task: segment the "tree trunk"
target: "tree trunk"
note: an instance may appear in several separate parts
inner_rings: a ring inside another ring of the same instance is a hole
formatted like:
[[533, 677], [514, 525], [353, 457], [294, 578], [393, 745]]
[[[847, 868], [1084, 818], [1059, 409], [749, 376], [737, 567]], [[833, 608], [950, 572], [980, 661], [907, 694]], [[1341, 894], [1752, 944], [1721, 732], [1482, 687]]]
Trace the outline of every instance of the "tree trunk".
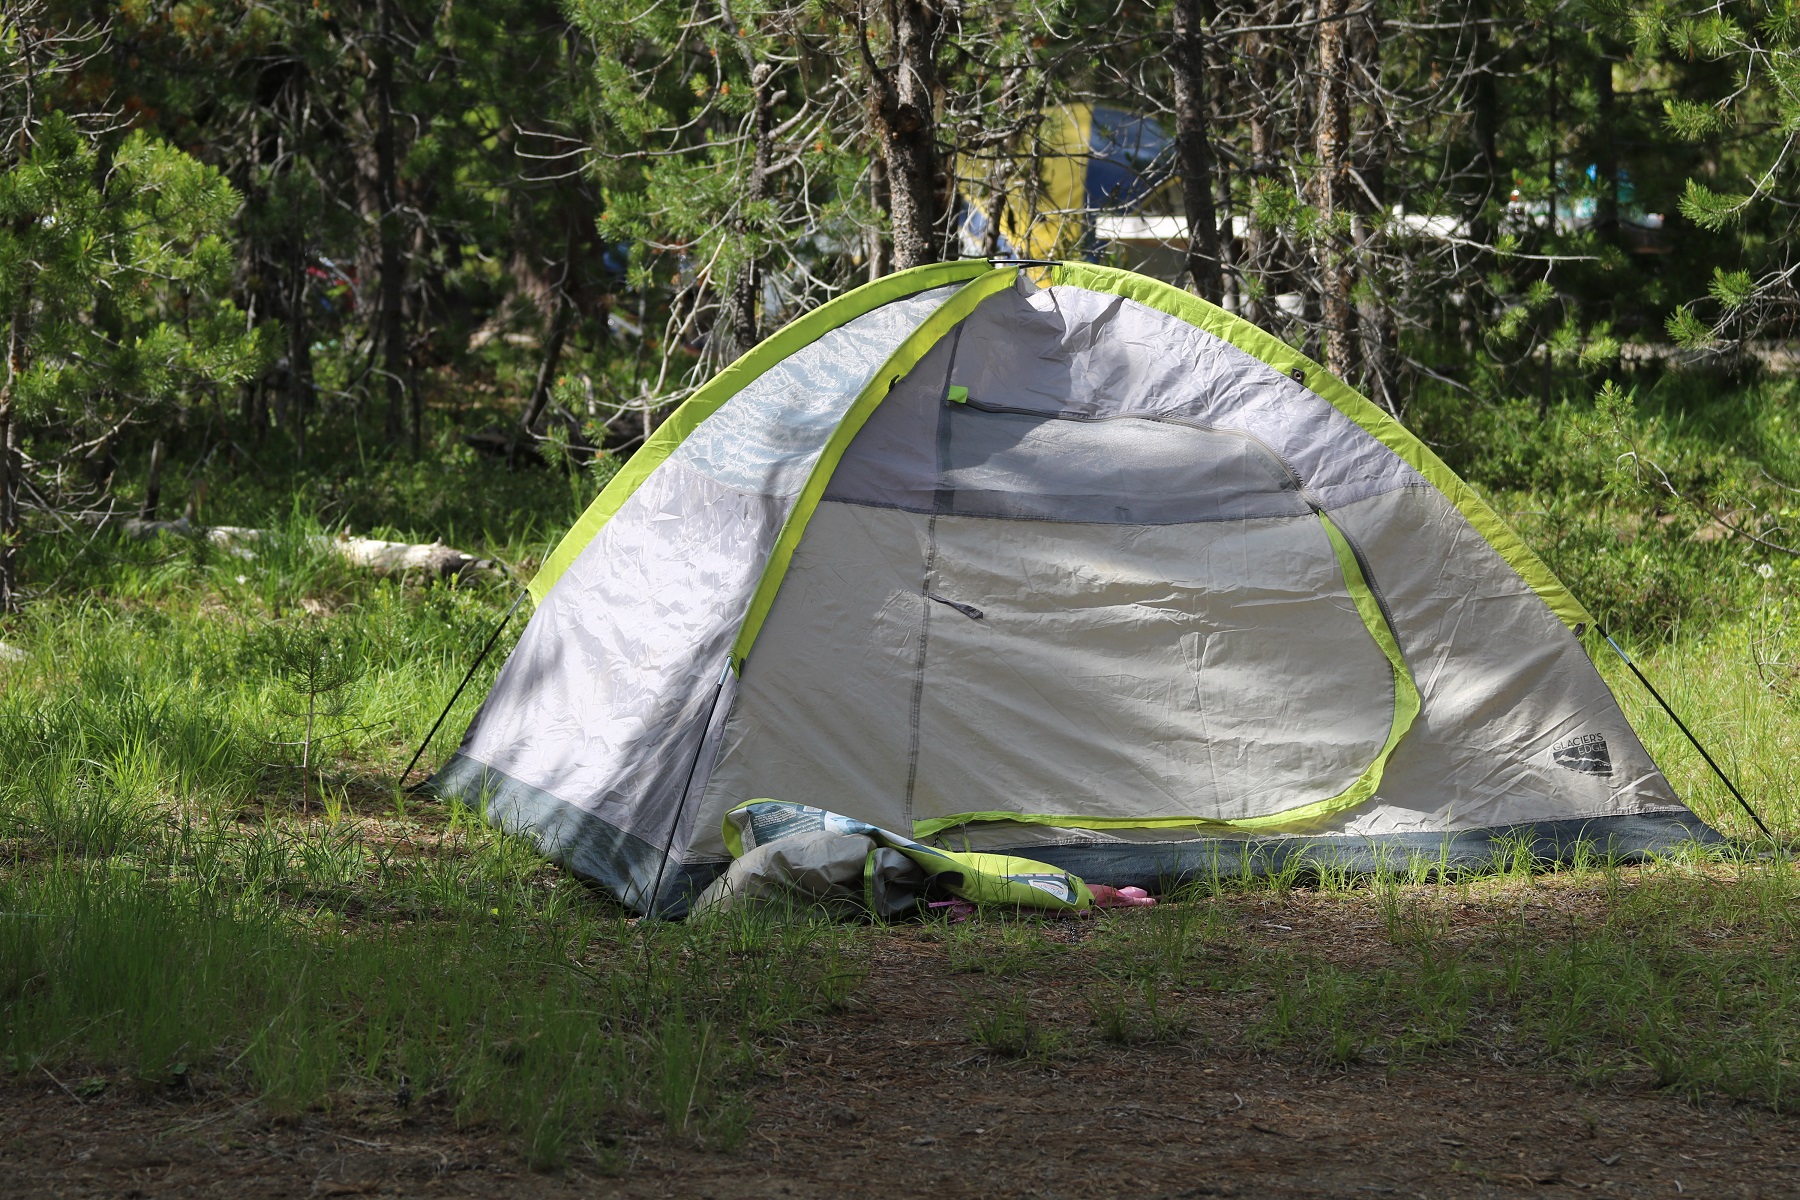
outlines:
[[[1214, 161], [1215, 218], [1217, 222], [1221, 277], [1222, 305], [1229, 311], [1241, 315], [1243, 308], [1240, 284], [1241, 270], [1233, 215], [1231, 162], [1222, 156]], [[1215, 129], [1222, 127], [1219, 94], [1224, 88], [1208, 88], [1211, 100], [1209, 115]]]
[[308, 285], [306, 249], [296, 213], [296, 223], [291, 232], [294, 241], [290, 249], [286, 311], [287, 356], [288, 364], [285, 393], [286, 399], [284, 421], [294, 442], [297, 458], [304, 459], [306, 424], [311, 405], [312, 383], [311, 342], [307, 318], [306, 293]]
[[26, 369], [25, 327], [30, 306], [30, 289], [28, 284], [9, 322], [5, 382], [0, 385], [0, 613], [16, 611], [19, 606], [17, 559], [21, 532], [17, 502], [20, 483], [19, 436], [14, 408], [16, 382]]
[[1005, 218], [1007, 195], [1005, 190], [1007, 181], [997, 166], [990, 174], [991, 188], [985, 215], [986, 225], [983, 234], [982, 257], [993, 258], [999, 255], [1002, 232], [1001, 226]]
[[145, 520], [156, 520], [160, 500], [161, 474], [165, 456], [165, 444], [163, 438], [159, 437], [153, 441], [143, 502], [140, 507], [139, 518]]
[[1491, 30], [1492, 0], [1474, 0], [1469, 11], [1473, 25], [1471, 59], [1475, 75], [1471, 99], [1476, 181], [1471, 226], [1472, 239], [1482, 245], [1492, 245], [1497, 232], [1491, 213], [1495, 206], [1506, 203], [1498, 153], [1499, 112], [1496, 53]]
[[[751, 170], [743, 192], [742, 203], [746, 207], [759, 205], [767, 198], [773, 153], [774, 107], [773, 64], [758, 61], [752, 68], [754, 140]], [[740, 214], [738, 225], [748, 256], [734, 290], [734, 336], [739, 354], [747, 353], [759, 340], [758, 305], [762, 288], [759, 249], [746, 219]]]
[[[333, 535], [309, 535], [303, 539], [307, 548], [332, 555], [345, 564], [381, 577], [468, 579], [485, 572], [501, 570], [495, 559], [483, 559], [435, 541], [427, 544], [401, 543], [340, 533]], [[232, 556], [252, 558], [255, 545], [280, 542], [281, 532], [235, 526], [203, 526], [190, 514], [170, 522], [129, 518], [114, 526], [122, 536], [135, 540], [147, 540], [164, 534], [202, 541]], [[87, 514], [82, 518], [92, 524], [104, 524], [108, 519], [102, 514]]]
[[1195, 290], [1205, 300], [1217, 304], [1223, 299], [1219, 234], [1213, 192], [1214, 183], [1208, 119], [1206, 34], [1211, 14], [1209, 0], [1174, 0], [1172, 36], [1169, 59], [1175, 105], [1177, 162], [1188, 229], [1186, 265]]
[[[374, 57], [376, 188], [379, 245], [378, 336], [382, 351], [382, 371], [386, 396], [385, 431], [390, 443], [399, 444], [405, 436], [408, 371], [403, 318], [405, 266], [398, 199], [396, 134], [394, 124], [393, 0], [378, 0], [378, 34]], [[419, 431], [415, 425], [411, 433], [414, 453], [419, 450]]]
[[871, 104], [886, 170], [895, 269], [905, 269], [938, 261], [942, 254], [937, 171], [935, 94], [937, 89], [936, 53], [944, 37], [945, 16], [935, 0], [896, 0], [891, 7], [893, 62], [889, 67], [871, 67]]
[[[888, 274], [892, 269], [888, 240], [877, 222], [868, 232], [868, 277], [871, 282]], [[870, 166], [871, 200], [878, 210], [885, 212], [891, 208], [889, 189], [887, 183], [887, 167], [885, 158], [879, 153], [873, 157]]]
[[[1387, 174], [1387, 141], [1378, 135], [1367, 138], [1356, 151], [1355, 160], [1360, 182], [1345, 199], [1353, 211], [1351, 222], [1352, 263], [1361, 283], [1354, 308], [1362, 370], [1361, 389], [1390, 413], [1398, 416], [1401, 406], [1398, 375], [1398, 334], [1387, 275], [1383, 268], [1386, 251], [1384, 232], [1388, 217]], [[1347, 48], [1357, 77], [1368, 78], [1379, 73], [1380, 49], [1376, 24], [1364, 13], [1349, 21]]]
[[[247, 213], [269, 209], [266, 193], [256, 185], [262, 173], [264, 139], [260, 128], [259, 113], [251, 113], [247, 144], [249, 152], [248, 179], [238, 186], [244, 204], [237, 223], [238, 265], [238, 289], [243, 293], [246, 324], [253, 328], [268, 306], [267, 297], [274, 289], [269, 286], [274, 273], [263, 271], [265, 249], [259, 223], [245, 220]], [[263, 431], [256, 426], [255, 415], [261, 398], [262, 380], [259, 375], [244, 380], [239, 386], [238, 418], [247, 440], [257, 441]]]
[[553, 392], [555, 376], [573, 319], [575, 306], [567, 293], [566, 284], [558, 290], [557, 303], [542, 353], [532, 392], [521, 420], [521, 430], [524, 435], [535, 435], [538, 424]]
[[1615, 241], [1619, 232], [1618, 195], [1618, 163], [1614, 123], [1615, 90], [1613, 85], [1612, 62], [1606, 51], [1606, 42], [1601, 38], [1596, 47], [1597, 54], [1594, 69], [1596, 108], [1594, 136], [1595, 147], [1596, 199], [1595, 229], [1602, 241]]
[[[1265, 180], [1272, 174], [1277, 142], [1274, 98], [1277, 86], [1276, 50], [1268, 33], [1249, 34], [1248, 53], [1252, 92], [1249, 125], [1251, 140], [1251, 174], [1254, 180]], [[1252, 217], [1246, 231], [1244, 276], [1247, 284], [1243, 316], [1256, 326], [1268, 326], [1271, 318], [1272, 267], [1276, 238]], [[1269, 24], [1275, 23], [1282, 10], [1278, 2], [1267, 10]], [[1259, 19], [1265, 10], [1257, 9]]]
[[1321, 283], [1320, 295], [1326, 368], [1343, 379], [1353, 376], [1356, 365], [1352, 304], [1352, 270], [1336, 229], [1341, 215], [1348, 209], [1347, 157], [1350, 115], [1349, 111], [1346, 13], [1350, 0], [1319, 0], [1317, 45], [1319, 77], [1315, 142], [1318, 163], [1314, 196], [1323, 230], [1316, 244]]
[[[401, 297], [401, 333], [404, 350], [402, 359], [411, 445], [415, 456], [422, 446], [424, 388], [419, 385], [418, 366], [421, 361], [431, 361], [431, 307], [434, 295], [434, 283], [441, 278], [444, 260], [432, 254], [432, 232], [427, 223], [428, 218], [412, 221], [410, 237], [406, 238], [402, 261], [405, 285]], [[398, 206], [411, 213], [430, 214], [436, 210], [433, 188], [427, 181], [418, 188], [400, 188]]]
[[1547, 154], [1546, 169], [1549, 194], [1549, 235], [1554, 236], [1557, 231], [1557, 212], [1559, 196], [1559, 92], [1558, 57], [1555, 25], [1552, 20], [1546, 27], [1546, 39], [1548, 63], [1548, 123], [1546, 143]]
[[[1008, 143], [989, 140], [986, 147], [993, 155], [986, 179], [987, 194], [981, 253], [983, 257], [992, 258], [998, 256], [1009, 197], [1008, 192], [1014, 177], [1014, 168]], [[1014, 66], [1007, 69], [995, 109], [998, 124], [1004, 125], [1014, 121], [1025, 74], [1022, 67]]]
[[1241, 315], [1244, 307], [1239, 283], [1241, 275], [1232, 204], [1230, 165], [1222, 160], [1216, 164], [1215, 197], [1215, 211], [1219, 224], [1219, 245], [1221, 276], [1222, 305], [1234, 313]]
[[311, 107], [308, 96], [311, 76], [298, 64], [284, 77], [278, 97], [283, 118], [280, 135], [282, 143], [274, 152], [287, 186], [276, 190], [285, 200], [285, 211], [279, 214], [278, 234], [272, 238], [274, 293], [271, 308], [282, 316], [286, 343], [285, 370], [271, 386], [274, 424], [292, 438], [297, 459], [304, 459], [306, 418], [312, 407], [313, 374], [310, 349], [312, 341], [307, 303], [309, 252], [307, 236], [310, 224], [302, 191], [291, 186], [310, 148], [307, 129]]
[[[1557, 214], [1560, 195], [1559, 178], [1559, 84], [1556, 30], [1553, 15], [1546, 27], [1546, 40], [1549, 63], [1548, 98], [1547, 176], [1549, 197], [1548, 211], [1549, 221], [1547, 236], [1554, 240], [1557, 234]], [[1538, 415], [1540, 420], [1547, 418], [1554, 391], [1554, 359], [1549, 339], [1551, 329], [1547, 327], [1542, 330], [1541, 344], [1542, 356]]]
[[1398, 391], [1397, 348], [1398, 334], [1390, 302], [1384, 287], [1380, 285], [1377, 267], [1381, 254], [1380, 213], [1373, 220], [1360, 213], [1353, 217], [1352, 226], [1359, 262], [1364, 275], [1365, 289], [1355, 307], [1363, 370], [1362, 387], [1375, 402], [1392, 414], [1399, 415], [1401, 405]]
[[11, 380], [0, 395], [0, 613], [17, 611], [19, 600], [16, 574], [19, 533], [17, 498], [18, 485], [15, 450], [17, 441], [12, 405]]

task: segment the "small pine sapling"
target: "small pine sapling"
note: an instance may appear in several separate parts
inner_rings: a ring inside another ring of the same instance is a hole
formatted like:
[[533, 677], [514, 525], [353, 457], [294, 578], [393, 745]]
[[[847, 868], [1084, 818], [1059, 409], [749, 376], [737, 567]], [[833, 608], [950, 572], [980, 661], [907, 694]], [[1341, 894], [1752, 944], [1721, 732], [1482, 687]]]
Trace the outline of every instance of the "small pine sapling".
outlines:
[[326, 735], [319, 733], [319, 722], [341, 717], [348, 707], [352, 685], [361, 677], [364, 669], [358, 638], [335, 631], [322, 622], [306, 621], [293, 625], [271, 624], [260, 639], [257, 648], [269, 672], [282, 684], [295, 706], [283, 714], [304, 719], [301, 740], [277, 744], [301, 747], [302, 811], [310, 811], [313, 776], [317, 769], [316, 748]]

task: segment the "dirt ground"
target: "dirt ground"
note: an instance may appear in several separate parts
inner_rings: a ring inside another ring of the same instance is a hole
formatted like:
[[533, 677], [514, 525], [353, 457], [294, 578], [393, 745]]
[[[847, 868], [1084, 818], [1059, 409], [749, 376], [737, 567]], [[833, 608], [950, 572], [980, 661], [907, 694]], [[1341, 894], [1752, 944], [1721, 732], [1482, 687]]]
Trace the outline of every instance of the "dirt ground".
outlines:
[[587, 1168], [533, 1174], [508, 1137], [453, 1128], [444, 1114], [386, 1108], [272, 1122], [244, 1099], [149, 1096], [118, 1087], [87, 1098], [46, 1075], [0, 1089], [0, 1196], [97, 1197], [412, 1195], [699, 1197], [1051, 1197], [1324, 1196], [1485, 1197], [1533, 1190], [1546, 1195], [1800, 1197], [1800, 1118], [1723, 1103], [1698, 1108], [1628, 1077], [1591, 1089], [1551, 1072], [1517, 1069], [1470, 1050], [1395, 1071], [1376, 1063], [1331, 1069], [1224, 1049], [1206, 1033], [1235, 1020], [1228, 997], [1199, 1002], [1192, 1035], [1173, 1045], [1117, 1048], [1084, 1036], [1077, 1052], [1037, 1064], [994, 1060], [968, 1038], [968, 1008], [977, 991], [998, 992], [991, 980], [946, 974], [939, 946], [899, 933], [880, 943], [855, 1006], [798, 1035], [752, 1090], [753, 1118], [733, 1152], [695, 1150], [650, 1127], [613, 1131], [624, 1171], [610, 1178]]

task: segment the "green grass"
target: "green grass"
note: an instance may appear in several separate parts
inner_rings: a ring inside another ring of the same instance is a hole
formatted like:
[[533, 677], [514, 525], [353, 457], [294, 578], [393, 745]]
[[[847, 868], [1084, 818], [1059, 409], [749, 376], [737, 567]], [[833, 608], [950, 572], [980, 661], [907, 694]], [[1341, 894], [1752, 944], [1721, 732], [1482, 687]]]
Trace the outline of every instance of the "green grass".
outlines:
[[[1767, 660], [1771, 638], [1782, 640], [1755, 616], [1684, 639], [1630, 652], [1653, 683], [1769, 825], [1791, 847], [1800, 835], [1800, 702], [1785, 679], [1757, 667], [1758, 649]], [[1633, 676], [1603, 644], [1596, 660], [1646, 745], [1683, 799], [1716, 828], [1733, 836], [1758, 837], [1757, 829], [1709, 767]]]
[[[1323, 1072], [1359, 1065], [1392, 1071], [1447, 1058], [1473, 1058], [1506, 1066], [1557, 1070], [1590, 1085], [1629, 1079], [1687, 1101], [1722, 1098], [1790, 1112], [1800, 1095], [1800, 876], [1787, 860], [1733, 853], [1699, 854], [1631, 868], [1596, 855], [1545, 875], [1543, 864], [1501, 864], [1447, 883], [1420, 885], [1386, 874], [1336, 888], [1320, 877], [1283, 895], [1273, 884], [1193, 887], [1155, 909], [1102, 920], [1076, 949], [1049, 939], [1046, 921], [973, 922], [946, 947], [954, 954], [1020, 955], [1034, 940], [1040, 947], [1037, 967], [1014, 973], [997, 991], [971, 999], [970, 1040], [995, 1056], [1041, 1063], [1102, 1046], [1203, 1045], [1213, 1053], [1274, 1055]], [[1083, 1010], [1071, 998], [1085, 994], [1087, 1021], [1050, 1021], [1046, 1014]]]
[[570, 900], [427, 921], [358, 921], [322, 908], [300, 913], [196, 881], [188, 863], [65, 863], [0, 886], [0, 1001], [7, 1008], [3, 1049], [15, 1074], [98, 1064], [145, 1088], [202, 1080], [201, 1087], [253, 1092], [272, 1115], [343, 1107], [441, 1105], [459, 1119], [511, 1131], [534, 1165], [556, 1165], [580, 1147], [604, 1161], [601, 1139], [632, 1119], [659, 1118], [674, 1135], [729, 1147], [741, 1133], [744, 1114], [732, 1082], [754, 1067], [761, 1042], [799, 1017], [838, 1004], [856, 979], [835, 926], [783, 925], [750, 953], [726, 954], [718, 932], [676, 925], [627, 929], [617, 916]]
[[[269, 1113], [437, 1105], [461, 1121], [510, 1131], [531, 1163], [548, 1167], [576, 1155], [608, 1166], [619, 1127], [648, 1121], [701, 1144], [731, 1145], [743, 1130], [742, 1083], [791, 1025], [841, 1004], [860, 975], [848, 930], [747, 914], [704, 926], [643, 925], [460, 806], [407, 795], [392, 782], [513, 594], [506, 585], [404, 587], [357, 578], [315, 547], [316, 526], [297, 520], [249, 560], [172, 540], [146, 545], [107, 542], [70, 566], [81, 585], [9, 622], [4, 641], [26, 657], [0, 664], [0, 1053], [15, 1076], [68, 1072], [150, 1090], [171, 1085], [257, 1097]], [[326, 768], [304, 789], [298, 764], [305, 701], [270, 668], [271, 629], [316, 629], [358, 663], [353, 683], [317, 724]], [[503, 643], [460, 704], [433, 758], [446, 754], [505, 656]]]
[[[509, 594], [502, 588], [405, 588], [337, 577], [331, 564], [197, 562], [183, 556], [140, 583], [136, 562], [119, 563], [116, 593], [37, 607], [7, 635], [29, 658], [5, 665], [0, 707], [0, 990], [8, 1069], [256, 1097], [270, 1113], [436, 1106], [466, 1122], [510, 1131], [529, 1161], [545, 1167], [576, 1158], [616, 1168], [615, 1134], [650, 1123], [698, 1144], [729, 1146], [743, 1133], [746, 1082], [793, 1028], [852, 1000], [876, 930], [749, 916], [695, 926], [642, 925], [460, 807], [398, 793], [389, 782]], [[1262, 880], [1224, 878], [1149, 912], [1100, 923], [1080, 946], [1049, 938], [1037, 919], [994, 919], [934, 926], [948, 971], [974, 981], [966, 1037], [996, 1060], [1045, 1069], [1103, 1048], [1193, 1045], [1294, 1057], [1321, 1071], [1474, 1052], [1551, 1066], [1597, 1082], [1636, 1072], [1684, 1097], [1727, 1096], [1783, 1109], [1793, 1103], [1800, 1000], [1792, 913], [1800, 886], [1786, 861], [1741, 857], [1628, 870], [1594, 857], [1543, 881], [1520, 844], [1479, 875], [1427, 884], [1427, 871], [1365, 879], [1297, 864]], [[1646, 663], [1787, 831], [1796, 824], [1783, 773], [1800, 713], [1741, 669], [1742, 642], [1729, 630], [1652, 652]], [[294, 701], [252, 651], [270, 621], [313, 622], [353, 645], [365, 668], [329, 729], [321, 801], [304, 812], [293, 750]], [[1273, 904], [1360, 914], [1383, 930], [1387, 954], [1353, 959], [1271, 941], [1247, 913]], [[1673, 730], [1630, 700], [1648, 740], [1705, 815], [1725, 828], [1745, 828]], [[1539, 891], [1592, 898], [1549, 926], [1519, 900]], [[1210, 996], [1236, 1006], [1229, 1026], [1195, 1019]], [[1453, 915], [1472, 905], [1495, 918], [1472, 935]], [[1035, 989], [1049, 979], [1070, 993], [1046, 1010]], [[246, 568], [282, 577], [229, 592]]]
[[969, 1041], [994, 1057], [1046, 1064], [1063, 1055], [1071, 1047], [1067, 1035], [1044, 1023], [1033, 1010], [1030, 998], [1022, 992], [1012, 992], [990, 1002], [977, 1001], [966, 1031]]
[[[321, 523], [242, 480], [214, 491], [215, 515], [277, 531], [248, 557], [178, 540], [139, 543], [75, 536], [35, 541], [29, 562], [38, 600], [1, 629], [0, 704], [0, 1064], [17, 1079], [49, 1073], [95, 1086], [256, 1098], [269, 1113], [432, 1110], [509, 1134], [534, 1165], [580, 1160], [619, 1170], [618, 1133], [652, 1127], [699, 1145], [728, 1146], [744, 1133], [749, 1083], [789, 1039], [857, 997], [864, 962], [892, 932], [751, 914], [691, 925], [643, 925], [460, 806], [409, 795], [392, 783], [515, 592], [506, 579], [426, 588], [365, 579], [320, 548]], [[1719, 1097], [1785, 1110], [1793, 1105], [1800, 1048], [1795, 872], [1790, 860], [1745, 851], [1625, 868], [1593, 853], [1546, 876], [1521, 840], [1480, 871], [1447, 878], [1422, 861], [1372, 879], [1295, 861], [1267, 878], [1220, 878], [1155, 908], [1075, 926], [1014, 918], [927, 924], [922, 934], [967, 1000], [963, 1036], [1002, 1069], [1054, 1070], [1082, 1055], [1192, 1051], [1289, 1057], [1310, 1070], [1387, 1069], [1461, 1055], [1559, 1070], [1594, 1084], [1633, 1078], [1688, 1099]], [[1789, 646], [1785, 562], [1764, 577], [1744, 546], [1705, 542], [1571, 492], [1556, 499], [1573, 523], [1527, 525], [1559, 568], [1645, 606], [1632, 652], [1791, 848], [1800, 832], [1800, 644]], [[390, 460], [365, 479], [344, 471], [336, 514], [358, 526], [529, 561], [593, 491], [597, 476], [519, 475], [458, 459], [445, 495], [432, 494], [425, 467]], [[1669, 721], [1608, 651], [1599, 664], [1678, 791], [1716, 828], [1747, 838], [1753, 826]], [[348, 684], [317, 709], [312, 779], [299, 770], [306, 704], [270, 648], [298, 629], [354, 665]], [[518, 634], [514, 625], [457, 706], [426, 763], [447, 754]], [[1763, 429], [1791, 394], [1774, 388], [1753, 404]], [[470, 507], [489, 475], [492, 512]]]

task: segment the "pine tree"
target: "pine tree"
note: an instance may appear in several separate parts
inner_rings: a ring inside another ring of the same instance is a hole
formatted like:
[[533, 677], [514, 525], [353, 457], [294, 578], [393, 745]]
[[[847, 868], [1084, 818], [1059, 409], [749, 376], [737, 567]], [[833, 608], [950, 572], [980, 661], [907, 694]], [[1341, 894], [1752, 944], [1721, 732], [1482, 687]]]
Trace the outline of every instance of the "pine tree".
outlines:
[[0, 319], [5, 322], [6, 370], [0, 385], [0, 609], [13, 609], [20, 602], [19, 556], [27, 534], [26, 510], [49, 511], [84, 499], [68, 472], [71, 461], [156, 411], [188, 403], [206, 387], [237, 384], [261, 367], [261, 339], [226, 295], [234, 262], [226, 231], [239, 199], [219, 173], [141, 131], [111, 146], [67, 112], [48, 109], [53, 87], [72, 61], [101, 38], [99, 29], [50, 23], [42, 5], [9, 8], [0, 37], [0, 93], [6, 139], [0, 158]]

